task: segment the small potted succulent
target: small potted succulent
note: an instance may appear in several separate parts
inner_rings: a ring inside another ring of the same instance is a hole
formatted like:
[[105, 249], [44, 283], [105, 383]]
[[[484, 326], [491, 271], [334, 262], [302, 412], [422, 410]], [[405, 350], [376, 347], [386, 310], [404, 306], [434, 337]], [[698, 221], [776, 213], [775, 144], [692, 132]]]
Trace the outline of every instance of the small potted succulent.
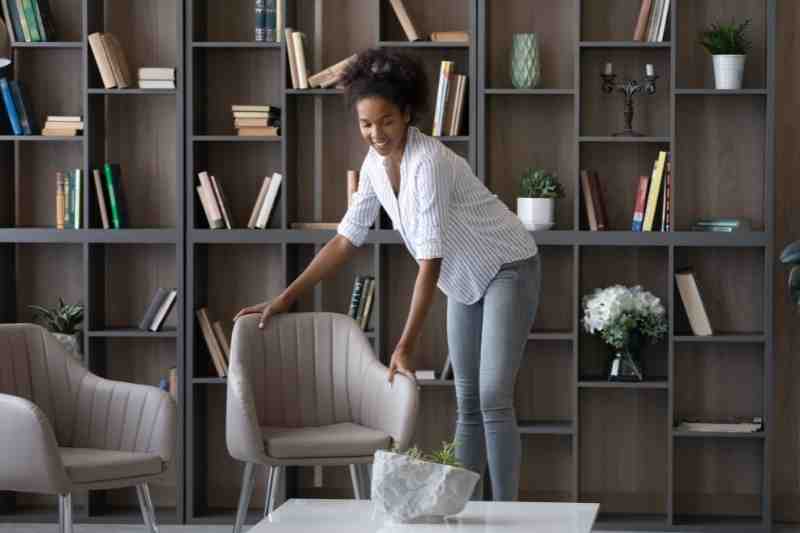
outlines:
[[480, 478], [479, 474], [462, 467], [455, 457], [455, 442], [445, 443], [441, 449], [429, 455], [423, 454], [416, 446], [404, 452], [397, 450], [379, 450], [375, 452], [372, 474], [371, 498], [375, 506], [385, 514], [390, 523], [443, 523], [445, 517], [457, 514], [463, 510]]
[[563, 188], [556, 174], [540, 169], [529, 168], [521, 175], [519, 196], [517, 200], [517, 214], [525, 227], [530, 231], [549, 229], [555, 225], [555, 200], [564, 196]]
[[751, 20], [747, 20], [738, 25], [733, 21], [729, 24], [713, 24], [701, 33], [700, 43], [713, 57], [715, 84], [716, 89], [725, 90], [742, 89], [746, 56], [752, 46], [751, 41], [745, 35]]
[[60, 297], [58, 307], [52, 308], [36, 305], [28, 305], [33, 311], [35, 320], [51, 332], [62, 344], [71, 355], [80, 361], [80, 331], [79, 326], [83, 320], [84, 309], [82, 304], [72, 304], [66, 305]]

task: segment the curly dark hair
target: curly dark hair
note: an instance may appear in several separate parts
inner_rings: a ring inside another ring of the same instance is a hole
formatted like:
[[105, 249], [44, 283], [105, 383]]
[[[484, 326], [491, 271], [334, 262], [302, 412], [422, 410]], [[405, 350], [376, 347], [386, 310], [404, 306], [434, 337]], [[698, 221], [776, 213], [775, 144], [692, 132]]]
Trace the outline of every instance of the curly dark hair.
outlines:
[[345, 98], [351, 110], [363, 98], [376, 96], [385, 98], [395, 104], [402, 111], [408, 110], [413, 123], [419, 113], [425, 111], [428, 101], [428, 86], [425, 72], [418, 61], [410, 56], [385, 49], [367, 49], [358, 54], [357, 58], [345, 71], [339, 82], [345, 87]]

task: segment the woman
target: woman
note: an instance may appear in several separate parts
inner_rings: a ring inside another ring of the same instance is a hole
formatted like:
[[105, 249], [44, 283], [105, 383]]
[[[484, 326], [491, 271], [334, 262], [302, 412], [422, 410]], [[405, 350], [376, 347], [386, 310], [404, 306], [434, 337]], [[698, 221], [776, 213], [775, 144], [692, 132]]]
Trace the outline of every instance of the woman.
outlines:
[[260, 328], [271, 315], [288, 311], [295, 299], [343, 265], [363, 242], [383, 205], [419, 267], [404, 331], [391, 357], [388, 378], [391, 382], [398, 371], [413, 378], [415, 347], [437, 284], [447, 297], [447, 331], [449, 352], [454, 373], [458, 413], [455, 451], [460, 462], [474, 471], [482, 472], [488, 455], [494, 500], [516, 500], [518, 491], [521, 444], [513, 406], [515, 381], [538, 304], [540, 266], [536, 244], [515, 215], [478, 180], [465, 160], [412, 125], [426, 102], [426, 81], [422, 69], [412, 58], [384, 50], [369, 50], [361, 53], [343, 76], [348, 103], [356, 112], [362, 137], [370, 148], [361, 168], [359, 188], [334, 237], [316, 256], [304, 272], [276, 299], [243, 309], [237, 315], [261, 313]]

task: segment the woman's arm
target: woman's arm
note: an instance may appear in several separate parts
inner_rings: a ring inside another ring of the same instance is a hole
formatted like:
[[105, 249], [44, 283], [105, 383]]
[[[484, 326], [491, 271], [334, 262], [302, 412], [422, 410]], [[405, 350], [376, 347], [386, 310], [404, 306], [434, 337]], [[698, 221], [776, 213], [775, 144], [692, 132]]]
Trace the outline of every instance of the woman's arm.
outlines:
[[393, 381], [394, 374], [400, 372], [414, 379], [415, 365], [413, 361], [420, 333], [429, 309], [431, 305], [441, 269], [441, 258], [421, 260], [414, 287], [410, 309], [406, 322], [404, 330], [392, 356], [389, 372], [389, 382]]

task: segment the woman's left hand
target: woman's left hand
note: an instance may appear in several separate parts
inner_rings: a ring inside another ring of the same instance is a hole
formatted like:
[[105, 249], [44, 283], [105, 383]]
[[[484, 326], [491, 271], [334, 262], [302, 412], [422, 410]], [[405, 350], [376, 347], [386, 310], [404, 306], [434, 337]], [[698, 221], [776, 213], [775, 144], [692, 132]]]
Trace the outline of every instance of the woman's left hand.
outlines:
[[415, 366], [413, 362], [413, 357], [410, 349], [398, 345], [392, 355], [389, 368], [388, 380], [391, 384], [396, 373], [404, 374], [412, 380], [415, 380]]

